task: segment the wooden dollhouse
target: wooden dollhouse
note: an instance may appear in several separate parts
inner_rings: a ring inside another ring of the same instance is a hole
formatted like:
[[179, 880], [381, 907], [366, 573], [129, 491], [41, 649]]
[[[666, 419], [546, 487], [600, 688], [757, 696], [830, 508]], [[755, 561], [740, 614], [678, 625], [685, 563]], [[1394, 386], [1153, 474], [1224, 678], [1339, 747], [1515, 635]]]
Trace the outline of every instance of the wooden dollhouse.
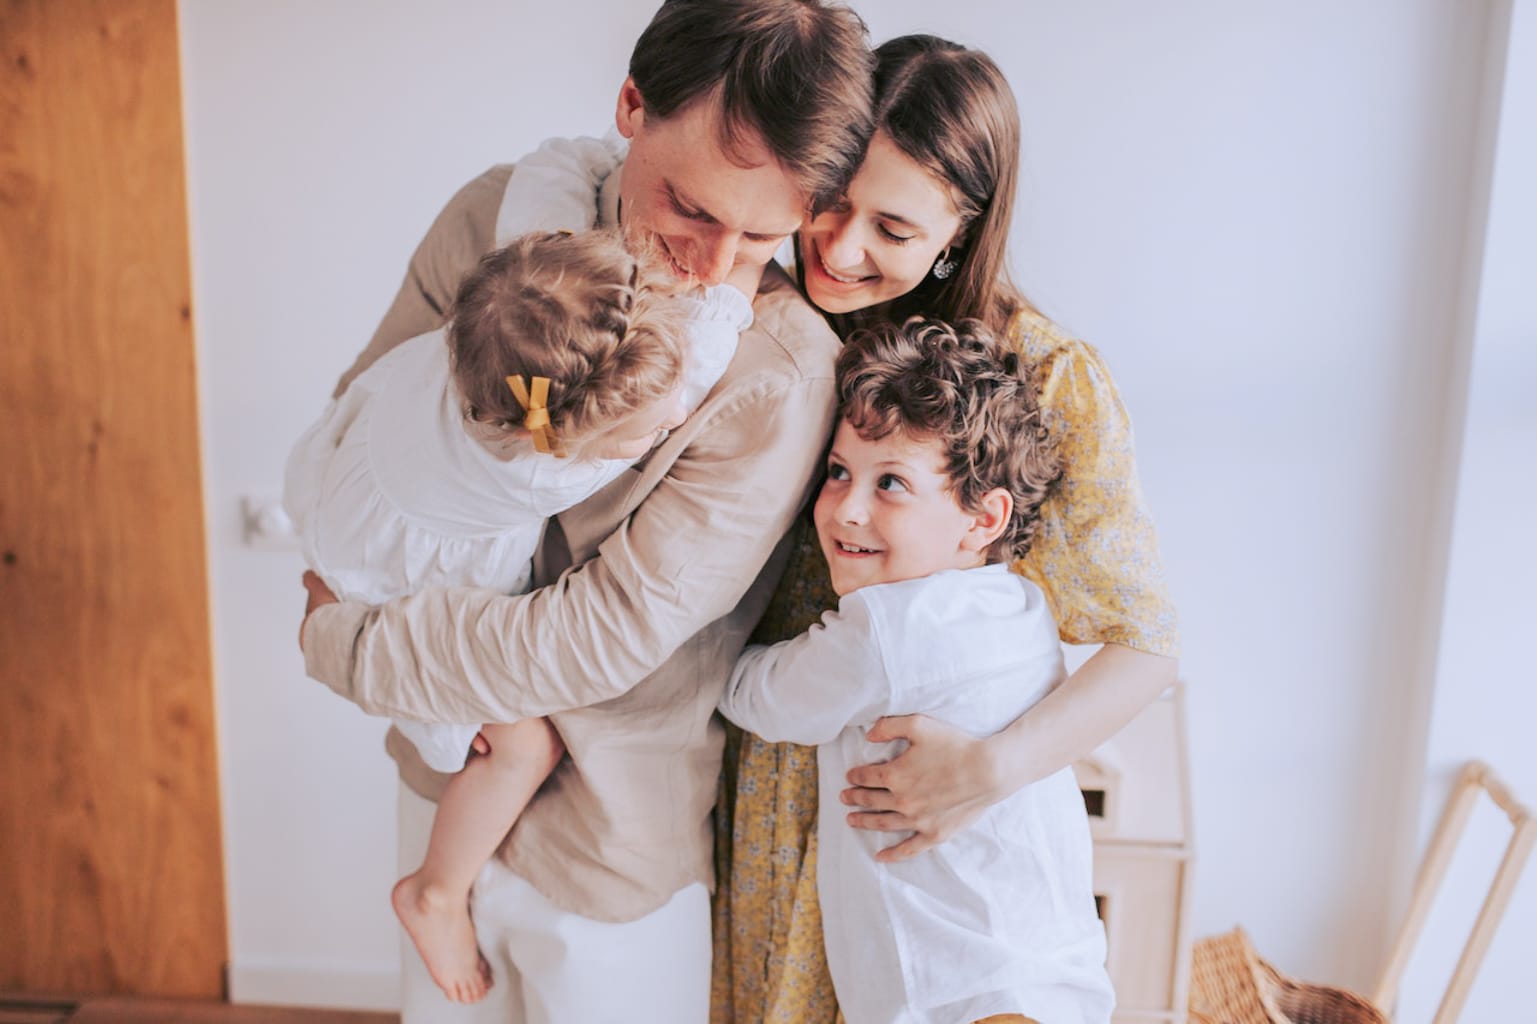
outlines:
[[1186, 1018], [1191, 940], [1189, 932], [1190, 880], [1193, 858], [1187, 750], [1182, 692], [1178, 685], [1153, 702], [1115, 736], [1073, 767], [1089, 813], [1094, 846], [1094, 882], [1096, 903], [1107, 932], [1108, 968], [1118, 998], [1113, 1024], [1183, 1024]]

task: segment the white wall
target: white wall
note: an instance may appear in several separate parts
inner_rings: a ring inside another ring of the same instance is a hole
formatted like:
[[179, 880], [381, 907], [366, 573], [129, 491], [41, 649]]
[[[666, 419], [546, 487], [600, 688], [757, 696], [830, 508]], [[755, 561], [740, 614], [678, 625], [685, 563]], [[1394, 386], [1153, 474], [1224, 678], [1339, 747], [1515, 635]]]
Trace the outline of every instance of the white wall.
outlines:
[[[1466, 759], [1484, 759], [1529, 805], [1537, 800], [1537, 672], [1521, 646], [1537, 617], [1537, 552], [1527, 539], [1537, 505], [1537, 254], [1537, 48], [1537, 5], [1528, 0], [1496, 4], [1488, 65], [1484, 150], [1492, 157], [1476, 193], [1468, 260], [1474, 287], [1467, 294], [1468, 387], [1444, 609], [1429, 721], [1420, 830], [1426, 836], [1440, 813], [1458, 768]], [[1511, 823], [1485, 800], [1476, 809], [1403, 985], [1400, 1020], [1430, 1020], [1511, 834]], [[1537, 867], [1528, 865], [1463, 1014], [1469, 1022], [1511, 1019], [1514, 1008], [1529, 1002], [1525, 991], [1537, 942]]]
[[[1413, 2], [1113, 3], [858, 1], [877, 40], [921, 28], [988, 49], [1015, 85], [1025, 122], [1026, 167], [1014, 248], [1016, 276], [1042, 307], [1104, 350], [1137, 420], [1143, 470], [1183, 619], [1191, 715], [1198, 851], [1196, 935], [1244, 923], [1270, 958], [1303, 977], [1366, 985], [1412, 850], [1445, 552], [1444, 524], [1455, 451], [1458, 290], [1486, 13], [1481, 5]], [[556, 133], [596, 133], [606, 127], [629, 48], [651, 5], [609, 0], [547, 4], [250, 1], [182, 4], [187, 123], [236, 998], [379, 1004], [390, 1000], [392, 772], [378, 745], [382, 729], [304, 679], [294, 640], [301, 604], [298, 556], [240, 545], [238, 498], [276, 495], [285, 452], [373, 328], [430, 218], [462, 181]], [[1469, 706], [1469, 730], [1488, 712]]]

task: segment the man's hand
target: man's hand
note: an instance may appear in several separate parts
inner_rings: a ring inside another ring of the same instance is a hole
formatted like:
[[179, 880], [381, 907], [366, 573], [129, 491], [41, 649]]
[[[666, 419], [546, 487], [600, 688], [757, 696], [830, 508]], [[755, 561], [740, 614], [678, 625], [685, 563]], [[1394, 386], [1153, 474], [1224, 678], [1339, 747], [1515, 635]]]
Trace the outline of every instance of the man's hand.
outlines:
[[307, 601], [304, 618], [301, 622], [299, 633], [300, 649], [303, 650], [303, 633], [304, 625], [311, 613], [321, 606], [332, 603], [338, 603], [338, 598], [314, 571], [306, 571], [303, 576], [302, 581], [307, 593]]
[[961, 730], [922, 715], [882, 717], [865, 736], [871, 743], [907, 739], [909, 747], [889, 762], [853, 767], [846, 775], [852, 787], [841, 792], [843, 803], [864, 809], [847, 815], [851, 827], [877, 831], [914, 831], [914, 835], [877, 853], [878, 862], [902, 861], [942, 843], [967, 826], [999, 798], [990, 752], [984, 742]]

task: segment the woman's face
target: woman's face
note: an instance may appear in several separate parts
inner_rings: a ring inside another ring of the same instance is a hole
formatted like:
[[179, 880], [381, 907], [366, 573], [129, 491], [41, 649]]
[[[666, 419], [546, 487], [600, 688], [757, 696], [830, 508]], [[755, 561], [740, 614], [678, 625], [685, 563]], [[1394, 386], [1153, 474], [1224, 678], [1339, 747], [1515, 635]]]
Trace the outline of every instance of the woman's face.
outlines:
[[884, 133], [878, 132], [871, 141], [865, 160], [851, 182], [844, 202], [812, 219], [800, 232], [800, 252], [806, 292], [815, 306], [828, 313], [848, 313], [895, 299], [916, 287], [931, 270], [939, 254], [959, 233], [962, 222], [949, 186], [902, 152]]

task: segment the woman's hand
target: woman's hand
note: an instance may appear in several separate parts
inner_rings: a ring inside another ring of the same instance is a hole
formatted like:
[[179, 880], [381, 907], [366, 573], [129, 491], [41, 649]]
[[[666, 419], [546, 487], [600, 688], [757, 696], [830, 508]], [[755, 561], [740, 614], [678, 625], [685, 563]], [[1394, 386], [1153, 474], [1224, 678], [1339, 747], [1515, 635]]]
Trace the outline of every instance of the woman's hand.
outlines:
[[850, 826], [877, 831], [913, 830], [916, 834], [876, 855], [883, 862], [906, 859], [940, 844], [971, 823], [988, 807], [1024, 786], [1081, 759], [1116, 732], [1177, 679], [1177, 660], [1107, 643], [1053, 691], [999, 733], [981, 740], [949, 725], [921, 715], [880, 718], [866, 735], [873, 742], [907, 739], [911, 746], [889, 762], [852, 768], [846, 777], [853, 788], [842, 791], [843, 802], [864, 809], [847, 815]]
[[310, 614], [323, 605], [333, 603], [338, 603], [338, 598], [314, 571], [306, 571], [303, 576], [302, 581], [307, 593], [307, 601], [304, 618], [301, 622], [299, 633], [300, 649], [303, 650], [303, 635], [304, 625]]
[[876, 854], [880, 862], [902, 861], [942, 843], [977, 819], [984, 810], [1007, 793], [1000, 789], [991, 750], [987, 743], [943, 722], [921, 715], [883, 717], [867, 732], [867, 740], [880, 743], [905, 738], [910, 746], [889, 762], [854, 767], [846, 774], [851, 787], [841, 792], [843, 803], [863, 809], [847, 815], [849, 826], [875, 831], [915, 831], [914, 835]]

